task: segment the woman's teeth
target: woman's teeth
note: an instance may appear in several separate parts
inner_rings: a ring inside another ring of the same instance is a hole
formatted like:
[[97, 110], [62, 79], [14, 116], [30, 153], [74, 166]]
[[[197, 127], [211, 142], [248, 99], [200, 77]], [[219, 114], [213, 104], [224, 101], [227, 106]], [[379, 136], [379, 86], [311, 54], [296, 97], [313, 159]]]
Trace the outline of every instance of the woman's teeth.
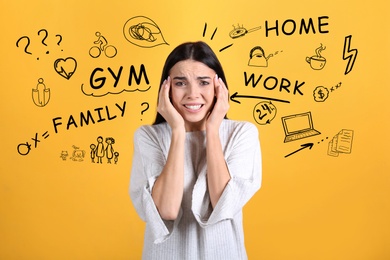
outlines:
[[192, 110], [196, 110], [200, 109], [202, 105], [185, 105], [185, 107]]

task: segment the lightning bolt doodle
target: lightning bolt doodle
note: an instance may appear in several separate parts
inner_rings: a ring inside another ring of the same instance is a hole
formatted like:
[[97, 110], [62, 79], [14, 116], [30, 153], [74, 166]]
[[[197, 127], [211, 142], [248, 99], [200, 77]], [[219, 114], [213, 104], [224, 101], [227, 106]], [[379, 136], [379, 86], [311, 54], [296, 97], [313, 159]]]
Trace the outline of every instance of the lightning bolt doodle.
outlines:
[[352, 70], [357, 57], [358, 51], [357, 49], [352, 49], [350, 48], [352, 35], [350, 35], [345, 37], [343, 53], [343, 60], [347, 60], [348, 58], [348, 62], [344, 74], [346, 75]]

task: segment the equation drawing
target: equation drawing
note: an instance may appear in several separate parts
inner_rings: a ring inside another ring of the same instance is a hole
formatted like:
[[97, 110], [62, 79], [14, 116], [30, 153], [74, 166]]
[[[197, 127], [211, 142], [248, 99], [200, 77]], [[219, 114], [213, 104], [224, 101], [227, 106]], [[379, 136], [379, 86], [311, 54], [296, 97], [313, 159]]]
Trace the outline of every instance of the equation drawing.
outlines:
[[321, 52], [327, 48], [325, 47], [323, 47], [321, 43], [321, 46], [316, 49], [315, 52], [317, 54], [310, 57], [306, 57], [306, 62], [310, 64], [310, 67], [314, 70], [322, 70], [324, 67], [326, 63], [326, 59], [322, 56], [321, 57]]
[[117, 49], [112, 45], [108, 45], [108, 41], [107, 40], [100, 32], [96, 32], [95, 34], [98, 40], [94, 41], [95, 46], [92, 46], [89, 51], [89, 55], [93, 58], [97, 58], [101, 55], [102, 51], [106, 56], [106, 57], [111, 58], [115, 57], [117, 53]]
[[285, 116], [281, 118], [285, 134], [284, 143], [301, 139], [321, 134], [320, 132], [314, 129], [311, 112], [303, 112], [305, 113], [296, 114]]
[[338, 134], [334, 136], [330, 142], [328, 144], [328, 155], [330, 156], [337, 157], [341, 153], [350, 154], [352, 150], [352, 146], [354, 133], [354, 130], [342, 129]]
[[32, 98], [35, 105], [39, 107], [43, 107], [47, 105], [50, 99], [50, 88], [46, 88], [46, 84], [45, 86], [44, 81], [42, 78], [38, 78], [38, 83], [35, 89], [32, 89]]
[[123, 28], [124, 38], [125, 36], [126, 40], [135, 45], [140, 47], [147, 48], [154, 47], [160, 45], [165, 44], [169, 45], [165, 40], [161, 31], [157, 24], [149, 18], [144, 16], [137, 16], [129, 19], [125, 24]]

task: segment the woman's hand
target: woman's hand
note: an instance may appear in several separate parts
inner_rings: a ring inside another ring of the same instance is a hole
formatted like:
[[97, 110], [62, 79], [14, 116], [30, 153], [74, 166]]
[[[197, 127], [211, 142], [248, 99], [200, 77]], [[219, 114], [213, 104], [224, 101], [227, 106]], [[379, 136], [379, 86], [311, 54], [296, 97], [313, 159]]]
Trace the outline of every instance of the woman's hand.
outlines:
[[184, 120], [172, 104], [169, 97], [169, 93], [171, 85], [171, 80], [169, 76], [168, 77], [163, 83], [160, 90], [159, 95], [159, 100], [157, 108], [157, 110], [165, 119], [172, 129], [177, 129], [181, 127], [184, 129], [185, 125]]
[[221, 78], [220, 78], [216, 75], [214, 78], [214, 82], [215, 92], [216, 102], [211, 112], [208, 117], [206, 125], [206, 129], [209, 130], [213, 130], [218, 131], [221, 124], [224, 118], [228, 111], [230, 106], [228, 102], [228, 90]]

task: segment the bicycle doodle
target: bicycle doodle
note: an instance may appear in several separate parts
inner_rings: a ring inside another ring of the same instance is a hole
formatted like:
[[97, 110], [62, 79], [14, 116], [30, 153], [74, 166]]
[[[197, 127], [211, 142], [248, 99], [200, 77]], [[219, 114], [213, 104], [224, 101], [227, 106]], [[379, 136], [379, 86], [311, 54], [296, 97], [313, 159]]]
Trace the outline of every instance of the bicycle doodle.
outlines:
[[106, 39], [100, 32], [96, 32], [95, 34], [98, 38], [94, 43], [96, 46], [91, 47], [89, 51], [89, 55], [93, 58], [97, 58], [101, 55], [102, 51], [104, 53], [106, 57], [111, 58], [115, 57], [117, 53], [117, 48], [112, 45], [108, 45], [108, 41]]

